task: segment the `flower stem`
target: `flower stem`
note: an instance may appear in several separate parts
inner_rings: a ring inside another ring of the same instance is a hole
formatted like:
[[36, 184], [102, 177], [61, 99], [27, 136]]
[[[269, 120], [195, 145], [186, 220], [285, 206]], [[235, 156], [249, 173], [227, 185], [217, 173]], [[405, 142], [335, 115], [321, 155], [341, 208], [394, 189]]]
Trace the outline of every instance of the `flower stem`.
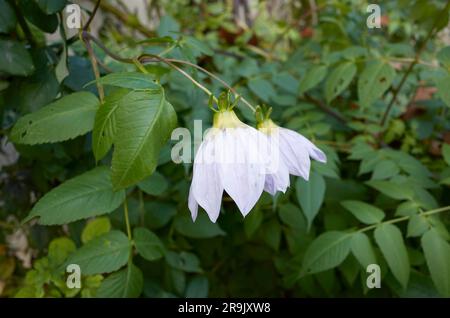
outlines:
[[[397, 218], [393, 219], [376, 224], [368, 226], [358, 230], [357, 232], [365, 232], [371, 230], [375, 228], [381, 224], [391, 224], [401, 222], [407, 220], [411, 218], [411, 216], [404, 216]], [[450, 210], [450, 206], [446, 206], [446, 207], [439, 208], [431, 210], [421, 213], [422, 216], [427, 216], [439, 213], [448, 211]]]

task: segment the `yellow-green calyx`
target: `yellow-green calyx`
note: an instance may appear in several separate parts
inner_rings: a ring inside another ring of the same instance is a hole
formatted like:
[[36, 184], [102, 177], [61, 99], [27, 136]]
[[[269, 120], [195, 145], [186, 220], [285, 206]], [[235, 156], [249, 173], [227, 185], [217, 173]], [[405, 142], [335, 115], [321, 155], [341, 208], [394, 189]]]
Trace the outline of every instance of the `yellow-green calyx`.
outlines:
[[258, 130], [266, 134], [271, 134], [274, 130], [278, 129], [278, 126], [270, 119], [264, 119], [264, 120], [258, 123], [257, 126]]
[[213, 121], [213, 127], [216, 128], [220, 129], [229, 128], [236, 128], [245, 126], [245, 124], [239, 120], [239, 119], [236, 115], [233, 110], [220, 110], [214, 114]]

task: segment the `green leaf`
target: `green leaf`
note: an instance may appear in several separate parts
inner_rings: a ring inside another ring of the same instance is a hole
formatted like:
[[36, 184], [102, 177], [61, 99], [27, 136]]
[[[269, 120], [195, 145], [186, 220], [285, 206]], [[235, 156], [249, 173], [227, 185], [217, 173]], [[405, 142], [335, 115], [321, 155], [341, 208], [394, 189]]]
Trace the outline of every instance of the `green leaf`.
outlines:
[[391, 160], [382, 160], [384, 161], [380, 161], [375, 165], [372, 176], [371, 180], [379, 180], [386, 179], [390, 178], [399, 174], [400, 170], [400, 169], [396, 163]]
[[47, 14], [52, 14], [61, 11], [65, 6], [67, 2], [66, 0], [37, 0], [37, 2], [40, 8]]
[[217, 236], [222, 236], [226, 233], [221, 229], [217, 223], [212, 223], [209, 219], [205, 213], [200, 213], [194, 223], [188, 215], [177, 216], [174, 221], [174, 226], [177, 232], [187, 237], [196, 238], [209, 238]]
[[93, 220], [88, 223], [87, 224], [83, 230], [81, 236], [81, 241], [85, 244], [89, 241], [99, 236], [109, 232], [111, 229], [111, 225], [110, 221], [108, 217], [100, 217]]
[[351, 62], [344, 62], [338, 66], [332, 71], [327, 80], [325, 84], [325, 95], [327, 103], [331, 102], [338, 95], [349, 85], [356, 73], [357, 69], [355, 64]]
[[351, 251], [362, 267], [366, 269], [368, 265], [377, 263], [374, 251], [371, 243], [368, 237], [365, 233], [357, 232], [352, 235], [351, 244]]
[[104, 105], [103, 103], [96, 113], [92, 137], [92, 147], [94, 155], [97, 161], [101, 160], [108, 152], [112, 145], [116, 134], [117, 110], [119, 106], [119, 103], [124, 96], [130, 92], [128, 89], [117, 89], [105, 97]]
[[58, 18], [56, 14], [49, 15], [43, 12], [38, 4], [35, 0], [18, 0], [18, 4], [23, 14], [27, 20], [37, 27], [43, 31], [47, 33], [52, 33], [56, 31], [58, 27]]
[[74, 138], [87, 133], [93, 128], [95, 114], [99, 105], [99, 101], [92, 93], [84, 92], [78, 92], [66, 96], [46, 106], [35, 112], [26, 115], [19, 119], [13, 128], [11, 134], [11, 138], [14, 142], [33, 145], [34, 144], [49, 143], [58, 142]]
[[208, 295], [209, 284], [207, 278], [203, 276], [197, 276], [193, 278], [192, 278], [188, 284], [186, 288], [185, 297], [188, 298], [206, 298]]
[[262, 211], [259, 209], [254, 209], [244, 220], [244, 230], [247, 237], [250, 238], [254, 235], [262, 223], [264, 217]]
[[266, 102], [269, 102], [271, 97], [272, 97], [276, 96], [276, 92], [272, 84], [268, 80], [261, 78], [256, 78], [249, 80], [248, 85], [249, 88], [257, 97]]
[[301, 178], [298, 178], [296, 184], [296, 194], [304, 215], [305, 215], [309, 229], [323, 202], [326, 186], [324, 179], [322, 176], [314, 172], [310, 174], [309, 182]]
[[449, 165], [450, 167], [450, 145], [445, 143], [444, 143], [442, 147], [442, 154], [444, 159], [448, 166]]
[[327, 66], [323, 65], [317, 65], [308, 70], [308, 71], [305, 75], [301, 80], [299, 84], [299, 94], [302, 94], [318, 85], [324, 78], [327, 72]]
[[138, 183], [138, 187], [144, 192], [150, 195], [158, 196], [165, 192], [168, 188], [169, 184], [165, 177], [161, 174], [156, 171], [151, 175], [151, 176]]
[[384, 212], [380, 209], [370, 204], [364, 202], [351, 200], [343, 201], [342, 200], [341, 205], [349, 211], [361, 222], [365, 224], [373, 224], [381, 222], [385, 216]]
[[74, 242], [70, 239], [66, 237], [61, 237], [52, 240], [49, 245], [48, 250], [48, 256], [50, 264], [54, 266], [58, 266], [62, 264], [66, 260], [68, 256], [76, 250], [76, 246]]
[[199, 260], [196, 255], [187, 252], [183, 252], [177, 253], [172, 251], [168, 251], [165, 256], [166, 262], [173, 268], [187, 272], [197, 273], [201, 272], [200, 264]]
[[98, 167], [63, 183], [46, 194], [37, 202], [24, 222], [38, 216], [40, 217], [39, 223], [45, 225], [64, 224], [81, 219], [112, 212], [122, 203], [125, 198], [125, 191], [113, 192], [110, 177], [110, 170], [106, 167]]
[[335, 267], [342, 263], [347, 256], [350, 250], [350, 245], [352, 236], [351, 234], [335, 231], [329, 231], [331, 232], [326, 232], [317, 237], [309, 246], [305, 253], [304, 258], [302, 272], [306, 274], [310, 274], [324, 271]]
[[168, 139], [172, 131], [176, 125], [176, 115], [171, 104], [165, 101], [163, 88], [157, 90], [139, 91], [135, 91], [127, 95], [120, 101], [117, 116], [117, 127], [115, 143], [115, 147], [112, 160], [112, 178], [115, 189], [124, 188], [138, 182], [152, 174], [156, 167], [160, 151]]
[[2, 57], [0, 60], [0, 72], [4, 72], [12, 75], [25, 76], [29, 75], [34, 72], [35, 69], [30, 55], [25, 48], [23, 44], [14, 41], [0, 40], [0, 50], [2, 53]]
[[411, 200], [414, 195], [412, 188], [405, 184], [401, 184], [389, 181], [382, 181], [374, 180], [366, 182], [367, 184], [387, 196], [397, 200]]
[[[160, 88], [151, 75], [137, 72], [116, 72], [104, 76], [97, 80], [97, 82], [103, 85], [107, 85], [125, 88], [132, 89], [150, 89], [159, 90]], [[95, 80], [90, 82], [85, 86], [91, 85], [96, 82]]]
[[437, 55], [437, 58], [441, 64], [445, 67], [450, 70], [450, 46], [446, 46], [439, 51]]
[[156, 235], [152, 232], [145, 228], [135, 228], [133, 232], [135, 245], [138, 252], [144, 259], [151, 261], [156, 260], [164, 256], [165, 252], [164, 245]]
[[450, 75], [447, 75], [447, 76], [435, 78], [434, 80], [438, 91], [438, 95], [443, 101], [446, 105], [450, 107]]
[[426, 218], [426, 217], [423, 216], [419, 214], [415, 215], [412, 215], [409, 220], [407, 228], [407, 236], [410, 237], [414, 237], [421, 236], [429, 228], [429, 224]]
[[145, 212], [144, 219], [146, 227], [153, 230], [161, 228], [168, 224], [173, 217], [177, 214], [176, 206], [171, 204], [155, 201], [145, 202], [144, 206], [145, 208]]
[[422, 236], [421, 243], [425, 256], [426, 262], [430, 272], [433, 281], [440, 294], [445, 297], [450, 297], [450, 246], [439, 234], [435, 229], [431, 229]]
[[410, 273], [410, 267], [408, 255], [400, 230], [394, 225], [385, 223], [378, 226], [374, 232], [375, 241], [380, 248], [384, 257], [386, 260], [391, 271], [394, 276], [406, 290]]
[[14, 29], [17, 21], [14, 11], [10, 4], [5, 0], [0, 0], [0, 33], [8, 33]]
[[103, 273], [109, 273], [117, 270], [127, 263], [128, 261], [131, 250], [131, 244], [126, 235], [120, 231], [114, 230], [93, 239], [87, 243], [70, 256], [66, 263], [67, 264], [76, 264], [80, 266], [81, 272], [84, 275], [89, 275]]
[[103, 280], [98, 290], [97, 289], [96, 297], [103, 298], [134, 298], [139, 297], [142, 291], [144, 283], [143, 275], [140, 269], [133, 264], [131, 262], [127, 267], [119, 271], [112, 274]]
[[378, 60], [368, 64], [364, 69], [359, 78], [358, 83], [358, 95], [361, 107], [369, 107], [375, 101], [382, 96], [385, 91], [390, 87], [395, 76], [395, 71], [393, 67], [388, 63], [383, 61]]
[[287, 203], [287, 204], [281, 206], [278, 211], [281, 221], [288, 226], [297, 231], [306, 232], [307, 228], [307, 225], [304, 217], [301, 211], [298, 207], [291, 203]]

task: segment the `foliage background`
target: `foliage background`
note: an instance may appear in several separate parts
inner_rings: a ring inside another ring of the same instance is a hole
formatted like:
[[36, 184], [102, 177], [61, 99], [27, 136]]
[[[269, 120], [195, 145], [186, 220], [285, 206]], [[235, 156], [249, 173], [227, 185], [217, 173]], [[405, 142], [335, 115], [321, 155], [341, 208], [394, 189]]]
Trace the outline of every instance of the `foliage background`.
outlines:
[[[185, 1], [102, 1], [89, 31], [109, 50], [122, 57], [132, 58], [147, 53], [194, 63], [219, 76], [255, 106], [263, 103], [273, 107], [273, 119], [279, 124], [304, 134], [328, 154], [328, 164], [313, 164], [309, 183], [292, 177], [290, 191], [272, 198], [265, 193], [245, 221], [229, 198], [224, 198], [222, 213], [217, 224], [210, 223], [204, 211], [193, 224], [186, 206], [191, 176], [191, 165], [175, 164], [170, 160], [170, 141], [158, 152], [148, 155], [158, 161], [156, 171], [135, 168], [136, 176], [125, 189], [113, 193], [110, 179], [111, 151], [97, 163], [92, 148], [97, 121], [96, 85], [85, 85], [95, 79], [88, 51], [77, 31], [61, 29], [65, 0], [0, 0], [0, 140], [0, 295], [4, 297], [222, 297], [234, 296], [309, 297], [437, 297], [450, 295], [449, 199], [450, 171], [450, 76], [449, 5], [447, 1], [381, 1], [381, 28], [367, 29], [367, 2], [359, 0], [339, 1]], [[202, 119], [204, 130], [211, 123], [208, 96], [178, 71], [154, 59], [145, 66], [150, 78], [159, 80], [164, 90], [164, 98], [174, 106], [179, 126], [193, 129], [193, 119]], [[124, 72], [140, 72], [133, 63], [121, 63], [90, 41], [101, 75], [120, 74], [115, 82], [128, 92], [148, 83], [130, 80]], [[53, 104], [54, 110], [74, 107], [76, 115], [42, 124], [40, 136], [32, 129], [32, 122], [49, 115], [36, 113], [54, 100], [82, 91], [69, 102]], [[216, 95], [225, 89], [223, 85], [195, 67], [176, 64]], [[82, 289], [68, 289], [64, 269], [66, 262], [83, 264]], [[139, 112], [127, 118], [129, 126], [114, 138], [115, 150], [128, 141], [140, 118], [152, 120]], [[382, 274], [381, 289], [366, 288], [366, 265], [380, 263]], [[89, 170], [88, 176], [35, 205], [48, 191]], [[80, 189], [106, 187], [102, 195], [77, 198]], [[254, 124], [253, 114], [240, 102], [237, 113], [248, 123]], [[152, 133], [152, 143], [165, 142], [168, 132], [163, 128]], [[85, 24], [95, 3], [82, 1], [81, 5]], [[124, 194], [133, 240], [130, 246], [124, 213]], [[104, 85], [106, 97], [121, 94], [120, 89]], [[38, 219], [21, 224], [31, 211]], [[161, 98], [162, 91], [148, 93]], [[57, 204], [58, 197], [69, 201]]]

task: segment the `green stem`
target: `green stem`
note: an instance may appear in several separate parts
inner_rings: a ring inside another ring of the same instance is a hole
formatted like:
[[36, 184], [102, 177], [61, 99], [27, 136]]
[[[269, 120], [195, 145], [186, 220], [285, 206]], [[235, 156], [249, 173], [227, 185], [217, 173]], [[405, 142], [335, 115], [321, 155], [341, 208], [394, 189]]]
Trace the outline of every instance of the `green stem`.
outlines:
[[[397, 218], [393, 219], [376, 224], [368, 226], [358, 230], [357, 232], [365, 232], [373, 229], [377, 227], [381, 224], [391, 224], [401, 222], [407, 220], [411, 218], [411, 216], [404, 216]], [[421, 213], [422, 216], [427, 216], [443, 212], [448, 211], [450, 210], [450, 206], [446, 206], [448, 207], [444, 207], [431, 210]]]
[[129, 215], [127, 201], [126, 197], [125, 196], [124, 205], [124, 215], [126, 224], [127, 234], [129, 241], [133, 240], [132, 239], [131, 228], [130, 226]]
[[96, 79], [96, 84], [99, 95], [100, 100], [103, 105], [104, 99], [104, 90], [102, 85], [99, 80], [100, 78], [100, 73], [98, 67], [97, 61], [93, 50], [88, 38], [83, 37], [85, 31], [80, 33], [80, 37], [81, 39], [84, 44], [89, 56], [93, 71], [94, 75]]

